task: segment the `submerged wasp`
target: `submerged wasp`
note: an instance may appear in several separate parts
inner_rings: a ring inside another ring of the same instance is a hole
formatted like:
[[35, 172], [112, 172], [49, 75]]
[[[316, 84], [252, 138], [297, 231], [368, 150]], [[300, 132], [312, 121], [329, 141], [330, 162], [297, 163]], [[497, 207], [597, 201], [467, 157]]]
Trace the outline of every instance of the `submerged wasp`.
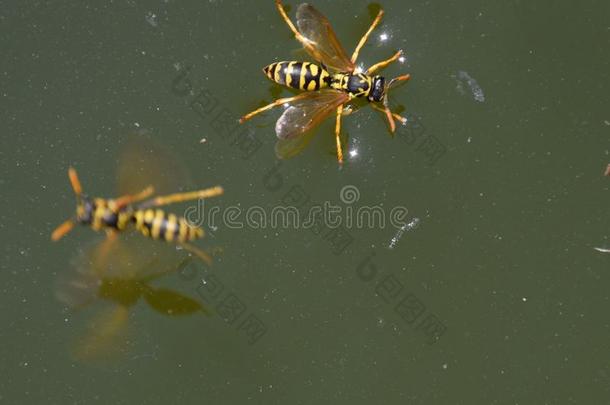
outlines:
[[[87, 332], [80, 334], [70, 344], [73, 354], [80, 360], [87, 361], [112, 360], [113, 355], [122, 355], [133, 345], [131, 333], [135, 332], [133, 320], [138, 304], [143, 304], [156, 313], [171, 317], [210, 313], [203, 304], [176, 289], [163, 286], [163, 279], [180, 272], [196, 260], [201, 259], [209, 263], [211, 259], [207, 254], [188, 243], [205, 235], [203, 230], [172, 214], [161, 211], [158, 206], [222, 194], [222, 188], [218, 187], [187, 193], [171, 194], [171, 190], [192, 188], [191, 176], [179, 156], [175, 156], [166, 145], [159, 145], [144, 132], [127, 135], [121, 143], [116, 173], [116, 194], [122, 196], [114, 199], [89, 198], [83, 194], [82, 186], [74, 169], [69, 170], [70, 181], [77, 200], [76, 214], [53, 232], [52, 239], [57, 241], [79, 223], [97, 231], [105, 231], [106, 236], [80, 247], [70, 261], [68, 269], [57, 276], [56, 295], [59, 300], [73, 310], [83, 310], [94, 305], [98, 311], [89, 318]], [[174, 247], [177, 243], [194, 255], [186, 257]], [[152, 196], [153, 189], [164, 195], [156, 198]], [[144, 190], [134, 195], [129, 194], [134, 190]], [[160, 244], [156, 240], [172, 242]]]
[[87, 316], [89, 324], [85, 333], [80, 333], [69, 343], [72, 354], [79, 360], [87, 362], [107, 361], [119, 357], [130, 349], [135, 337], [130, 335], [135, 332], [133, 321], [138, 303], [142, 303], [157, 314], [174, 318], [198, 314], [209, 315], [208, 309], [196, 300], [177, 290], [158, 285], [164, 277], [178, 273], [192, 262], [193, 257], [187, 257], [176, 263], [176, 258], [168, 247], [152, 256], [146, 246], [148, 241], [134, 237], [123, 239], [120, 244], [113, 241], [97, 242], [85, 247], [72, 259], [70, 271], [60, 274], [56, 289], [57, 298], [75, 312], [94, 306], [96, 310], [89, 310]]
[[75, 169], [71, 167], [68, 172], [71, 185], [76, 197], [76, 211], [75, 215], [56, 228], [53, 232], [51, 237], [53, 241], [57, 241], [73, 229], [75, 224], [85, 225], [96, 231], [106, 231], [109, 236], [114, 236], [118, 233], [133, 229], [145, 237], [175, 243], [199, 257], [207, 263], [211, 262], [209, 255], [189, 243], [204, 236], [204, 230], [189, 223], [185, 219], [159, 209], [160, 206], [217, 196], [223, 194], [223, 188], [218, 186], [196, 191], [153, 197], [154, 187], [150, 186], [136, 194], [126, 194], [114, 199], [92, 198], [84, 195], [81, 184]]
[[267, 66], [262, 70], [270, 80], [288, 87], [305, 91], [294, 97], [280, 99], [247, 114], [240, 119], [241, 124], [260, 113], [282, 105], [288, 106], [276, 123], [275, 129], [277, 137], [281, 140], [295, 139], [319, 124], [332, 113], [336, 112], [335, 136], [338, 162], [342, 164], [343, 156], [340, 135], [342, 115], [347, 114], [344, 110], [344, 105], [355, 98], [365, 98], [373, 108], [385, 114], [387, 118], [391, 133], [395, 131], [395, 119], [405, 124], [406, 119], [390, 111], [388, 100], [388, 93], [392, 86], [411, 77], [407, 74], [397, 77], [387, 82], [385, 78], [374, 73], [401, 58], [402, 52], [398, 51], [388, 59], [377, 63], [362, 72], [355, 66], [361, 49], [374, 29], [380, 23], [384, 10], [379, 11], [371, 26], [361, 39], [350, 59], [339, 42], [327, 18], [312, 6], [305, 3], [299, 6], [296, 13], [298, 30], [288, 16], [280, 0], [276, 0], [276, 5], [282, 17], [303, 47], [317, 63], [291, 61], [277, 62]]
[[201, 315], [210, 315], [208, 309], [201, 303], [178, 290], [161, 285], [163, 278], [179, 273], [195, 259], [187, 257], [176, 264], [175, 257], [169, 251], [156, 254], [152, 257], [145, 247], [147, 241], [136, 238], [129, 238], [119, 243], [114, 243], [110, 246], [96, 243], [83, 249], [72, 259], [70, 271], [60, 274], [56, 287], [56, 297], [75, 314], [86, 310], [87, 329], [76, 334], [69, 342], [70, 350], [77, 359], [86, 362], [104, 362], [118, 359], [138, 342], [134, 320], [137, 316], [136, 306], [141, 303], [157, 314], [177, 319], [184, 316]]

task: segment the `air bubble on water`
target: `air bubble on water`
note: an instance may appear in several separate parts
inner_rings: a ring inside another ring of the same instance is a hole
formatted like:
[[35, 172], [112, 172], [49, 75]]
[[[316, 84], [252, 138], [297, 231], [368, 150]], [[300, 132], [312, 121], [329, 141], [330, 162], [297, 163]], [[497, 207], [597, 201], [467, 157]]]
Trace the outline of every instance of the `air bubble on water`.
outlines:
[[476, 102], [485, 102], [485, 97], [484, 93], [482, 89], [474, 78], [470, 76], [467, 72], [463, 71], [458, 71], [456, 75], [454, 76], [457, 80], [456, 89], [460, 94], [465, 95], [466, 93], [466, 86]]
[[158, 27], [158, 22], [157, 20], [158, 16], [154, 13], [152, 11], [148, 11], [145, 15], [145, 18], [148, 23], [152, 26], [154, 27]]
[[388, 246], [389, 249], [394, 249], [398, 243], [405, 233], [414, 229], [418, 227], [419, 225], [420, 219], [415, 217], [408, 223], [399, 228], [395, 235], [394, 236], [391, 240]]

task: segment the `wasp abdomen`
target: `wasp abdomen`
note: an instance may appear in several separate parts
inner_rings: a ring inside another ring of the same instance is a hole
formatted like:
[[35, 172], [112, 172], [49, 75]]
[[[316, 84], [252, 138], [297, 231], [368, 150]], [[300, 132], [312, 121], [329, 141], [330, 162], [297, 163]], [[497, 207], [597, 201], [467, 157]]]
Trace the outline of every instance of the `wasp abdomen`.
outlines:
[[308, 91], [313, 91], [328, 87], [330, 83], [330, 74], [324, 67], [308, 62], [284, 61], [271, 64], [262, 69], [269, 79], [279, 84], [296, 89]]
[[175, 215], [166, 213], [163, 210], [147, 209], [145, 210], [139, 210], [134, 213], [133, 218], [137, 230], [145, 236], [155, 239], [160, 239], [168, 241], [186, 242], [203, 237], [204, 233], [202, 229], [191, 225], [183, 218], [179, 218]]

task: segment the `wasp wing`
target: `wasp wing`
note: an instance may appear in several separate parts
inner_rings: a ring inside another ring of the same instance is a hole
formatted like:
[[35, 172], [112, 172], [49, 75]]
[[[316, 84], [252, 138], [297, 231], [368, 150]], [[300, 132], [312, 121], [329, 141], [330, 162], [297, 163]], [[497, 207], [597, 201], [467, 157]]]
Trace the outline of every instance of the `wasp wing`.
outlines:
[[56, 296], [64, 304], [74, 309], [80, 309], [98, 301], [106, 301], [130, 307], [136, 303], [144, 291], [143, 283], [181, 270], [181, 265], [184, 261], [183, 256], [172, 244], [160, 244], [155, 241], [133, 234], [125, 235], [121, 234], [114, 237], [97, 240], [82, 249], [72, 258], [70, 269], [59, 276], [56, 285]]
[[111, 362], [120, 358], [122, 354], [128, 350], [130, 339], [129, 338], [132, 331], [129, 327], [129, 312], [128, 308], [121, 306], [113, 306], [112, 308], [108, 308], [97, 314], [89, 323], [86, 333], [75, 340], [72, 344], [71, 350], [74, 357], [80, 361], [88, 363], [102, 363]]
[[277, 158], [282, 159], [288, 159], [293, 157], [300, 153], [310, 142], [317, 131], [312, 130], [301, 136], [295, 138], [287, 139], [278, 139], [275, 146], [275, 151]]
[[120, 148], [116, 175], [118, 188], [118, 195], [136, 194], [149, 186], [153, 186], [156, 194], [168, 194], [178, 190], [191, 188], [193, 182], [186, 167], [181, 159], [177, 156], [166, 146], [155, 141], [152, 136], [144, 131], [140, 131], [128, 135]]
[[347, 93], [336, 90], [322, 90], [315, 92], [309, 92], [303, 93], [289, 105], [277, 121], [275, 126], [276, 134], [279, 139], [291, 139], [303, 134], [319, 124], [340, 106], [350, 99]]
[[144, 296], [145, 299], [152, 309], [163, 315], [174, 316], [188, 315], [200, 311], [207, 314], [207, 310], [197, 301], [185, 295], [167, 288], [155, 288], [147, 286]]
[[304, 44], [305, 48], [314, 59], [339, 72], [352, 72], [355, 68], [354, 64], [347, 55], [337, 38], [327, 18], [312, 6], [305, 3], [299, 6], [296, 13], [298, 30], [309, 42]]

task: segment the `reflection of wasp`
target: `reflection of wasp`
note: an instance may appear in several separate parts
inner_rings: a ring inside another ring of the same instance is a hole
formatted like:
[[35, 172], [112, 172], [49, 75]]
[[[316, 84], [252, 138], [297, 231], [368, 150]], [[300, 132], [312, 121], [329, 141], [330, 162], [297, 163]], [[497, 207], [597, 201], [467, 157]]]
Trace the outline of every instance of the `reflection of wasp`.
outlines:
[[130, 312], [141, 299], [152, 309], [159, 314], [172, 317], [201, 313], [207, 316], [208, 310], [195, 300], [177, 291], [152, 284], [165, 276], [176, 273], [191, 263], [192, 258], [186, 257], [176, 266], [175, 256], [166, 252], [152, 256], [146, 248], [145, 240], [129, 238], [121, 243], [110, 242], [95, 244], [80, 252], [72, 261], [72, 271], [62, 275], [57, 286], [57, 296], [62, 302], [75, 309], [80, 309], [93, 303], [108, 304], [90, 322], [89, 330], [75, 341], [72, 348], [75, 356], [82, 361], [102, 360], [113, 354], [117, 355], [127, 350], [126, 344], [130, 341], [123, 336], [128, 329]]
[[55, 229], [52, 235], [52, 240], [57, 241], [70, 231], [76, 222], [91, 227], [94, 231], [106, 230], [110, 236], [128, 229], [132, 226], [144, 236], [176, 243], [209, 263], [211, 258], [204, 252], [187, 243], [204, 236], [204, 229], [190, 224], [184, 219], [155, 207], [198, 199], [202, 199], [217, 196], [224, 192], [221, 186], [190, 192], [173, 194], [151, 198], [155, 188], [149, 186], [137, 194], [129, 194], [113, 199], [91, 198], [83, 195], [81, 185], [75, 169], [69, 168], [69, 178], [77, 199], [76, 215]]
[[[341, 117], [344, 112], [344, 104], [357, 97], [366, 98], [376, 110], [383, 112], [386, 115], [392, 134], [395, 130], [394, 118], [405, 124], [406, 119], [390, 111], [388, 104], [388, 92], [395, 83], [410, 79], [409, 74], [392, 79], [388, 84], [382, 76], [372, 74], [400, 58], [401, 51], [396, 52], [391, 58], [375, 64], [362, 74], [355, 66], [359, 53], [373, 30], [379, 23], [383, 14], [381, 9], [368, 31], [362, 37], [350, 59], [340, 44], [327, 19], [310, 4], [301, 4], [297, 10], [297, 29], [284, 10], [281, 0], [276, 0], [276, 5], [281, 15], [294, 34], [297, 40], [301, 42], [305, 49], [320, 65], [307, 62], [279, 62], [271, 64], [263, 69], [268, 78], [279, 84], [306, 92], [294, 97], [279, 99], [244, 116], [240, 119], [242, 123], [256, 115], [277, 106], [289, 105], [276, 123], [275, 129], [277, 137], [281, 140], [294, 139], [311, 129], [336, 110], [336, 120], [335, 133], [338, 162], [342, 164], [343, 156], [340, 137]], [[338, 72], [330, 73], [326, 66]], [[383, 108], [377, 105], [378, 101], [382, 103]]]
[[[77, 201], [76, 214], [53, 232], [52, 239], [57, 241], [79, 223], [98, 231], [105, 231], [108, 236], [79, 251], [71, 262], [71, 270], [60, 274], [57, 286], [58, 299], [72, 308], [80, 308], [89, 304], [107, 307], [92, 319], [90, 330], [75, 342], [75, 355], [84, 360], [96, 360], [109, 354], [125, 351], [130, 340], [123, 338], [123, 334], [131, 329], [129, 322], [138, 303], [143, 302], [156, 312], [172, 317], [207, 312], [203, 305], [176, 290], [160, 286], [161, 279], [178, 272], [195, 258], [185, 257], [175, 249], [175, 244], [183, 246], [197, 257], [209, 263], [211, 259], [208, 254], [187, 243], [204, 235], [202, 230], [173, 215], [159, 210], [159, 206], [222, 194], [222, 188], [218, 187], [188, 193], [170, 194], [170, 190], [190, 188], [189, 174], [180, 160], [170, 152], [166, 146], [158, 145], [143, 132], [126, 136], [121, 145], [116, 174], [118, 199], [89, 198], [83, 195], [81, 185], [74, 169], [69, 170], [70, 179]], [[153, 188], [165, 196], [152, 198]], [[163, 240], [174, 243], [159, 244], [154, 240]], [[131, 190], [145, 190], [132, 196]]]

